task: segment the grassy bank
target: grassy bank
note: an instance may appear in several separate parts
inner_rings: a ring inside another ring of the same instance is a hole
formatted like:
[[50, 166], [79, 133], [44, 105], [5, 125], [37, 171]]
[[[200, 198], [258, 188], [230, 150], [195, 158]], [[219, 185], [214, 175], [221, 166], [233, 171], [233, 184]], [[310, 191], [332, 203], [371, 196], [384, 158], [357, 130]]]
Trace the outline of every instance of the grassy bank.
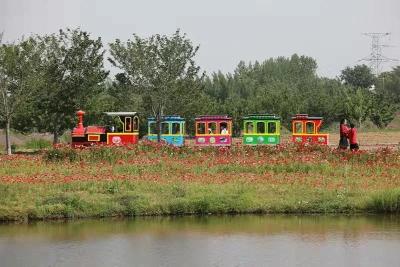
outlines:
[[345, 153], [319, 147], [280, 146], [276, 147], [234, 147], [229, 150], [185, 148], [179, 149], [149, 144], [145, 144], [139, 147], [123, 148], [96, 148], [79, 151], [66, 148], [48, 151], [38, 155], [17, 155], [10, 157], [0, 156], [0, 220], [19, 220], [63, 218], [179, 214], [266, 213], [321, 213], [400, 212], [400, 152], [388, 149], [383, 149], [371, 152]]

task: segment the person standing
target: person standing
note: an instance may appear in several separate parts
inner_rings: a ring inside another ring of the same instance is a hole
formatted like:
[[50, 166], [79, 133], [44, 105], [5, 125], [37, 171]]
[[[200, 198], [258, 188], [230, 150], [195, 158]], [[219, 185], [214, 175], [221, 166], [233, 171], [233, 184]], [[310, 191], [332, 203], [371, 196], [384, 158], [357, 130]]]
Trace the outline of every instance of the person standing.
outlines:
[[348, 137], [350, 130], [350, 129], [347, 124], [347, 120], [346, 119], [342, 119], [340, 122], [340, 136], [339, 145], [339, 149], [345, 150], [348, 148], [349, 144]]
[[353, 151], [358, 151], [359, 149], [359, 147], [357, 137], [357, 129], [356, 129], [354, 124], [352, 122], [350, 125], [349, 137], [350, 145], [350, 150]]

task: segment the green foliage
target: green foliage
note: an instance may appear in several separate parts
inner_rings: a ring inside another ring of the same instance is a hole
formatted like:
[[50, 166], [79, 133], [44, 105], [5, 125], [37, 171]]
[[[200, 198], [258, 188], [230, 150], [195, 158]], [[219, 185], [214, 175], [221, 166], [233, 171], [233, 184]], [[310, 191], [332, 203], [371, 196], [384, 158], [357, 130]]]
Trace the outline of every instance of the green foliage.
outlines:
[[372, 105], [372, 94], [370, 91], [360, 88], [355, 89], [351, 88], [347, 88], [343, 93], [344, 102], [343, 100], [344, 108], [344, 113], [346, 117], [355, 122], [357, 122], [359, 127], [361, 127], [363, 122], [367, 119], [370, 114]]
[[395, 117], [395, 113], [398, 108], [398, 105], [394, 104], [393, 103], [391, 99], [390, 99], [386, 96], [380, 93], [373, 95], [371, 112], [370, 117], [371, 121], [378, 127], [381, 128], [385, 128]]
[[386, 95], [391, 102], [395, 104], [400, 104], [400, 66], [395, 66], [392, 71], [382, 73], [378, 78], [378, 80], [376, 84], [376, 90], [381, 94]]
[[347, 85], [349, 85], [357, 88], [358, 87], [365, 89], [367, 89], [371, 87], [376, 81], [376, 79], [374, 75], [369, 67], [363, 64], [364, 65], [357, 65], [352, 68], [348, 67], [343, 70], [342, 71], [340, 77], [343, 82]]
[[53, 132], [54, 136], [54, 142], [58, 143], [58, 138], [65, 130], [73, 127], [75, 119], [75, 112], [79, 109], [83, 109], [90, 110], [89, 101], [105, 90], [102, 84], [109, 73], [103, 69], [103, 58], [104, 52], [102, 42], [100, 38], [92, 39], [88, 33], [77, 29], [67, 29], [66, 31], [60, 30], [58, 34], [53, 34], [39, 37], [42, 55], [41, 74], [42, 83], [40, 89], [35, 96], [34, 111], [35, 123], [40, 130]]
[[5, 126], [7, 154], [11, 154], [10, 130], [11, 126], [15, 128], [14, 121], [17, 114], [25, 112], [26, 110], [27, 103], [33, 102], [33, 92], [38, 80], [38, 68], [40, 59], [37, 40], [33, 38], [29, 38], [16, 44], [2, 44], [0, 35], [0, 120], [0, 124]]

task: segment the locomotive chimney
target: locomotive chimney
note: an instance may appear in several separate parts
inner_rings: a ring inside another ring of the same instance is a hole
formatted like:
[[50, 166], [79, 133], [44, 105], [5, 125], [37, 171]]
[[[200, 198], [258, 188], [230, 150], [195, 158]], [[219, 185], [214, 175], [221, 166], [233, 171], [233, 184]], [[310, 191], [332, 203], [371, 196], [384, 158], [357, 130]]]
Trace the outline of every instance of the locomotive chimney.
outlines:
[[78, 129], [82, 129], [84, 128], [83, 125], [83, 116], [85, 113], [84, 111], [80, 110], [76, 112], [76, 113], [78, 117], [78, 122], [77, 127]]

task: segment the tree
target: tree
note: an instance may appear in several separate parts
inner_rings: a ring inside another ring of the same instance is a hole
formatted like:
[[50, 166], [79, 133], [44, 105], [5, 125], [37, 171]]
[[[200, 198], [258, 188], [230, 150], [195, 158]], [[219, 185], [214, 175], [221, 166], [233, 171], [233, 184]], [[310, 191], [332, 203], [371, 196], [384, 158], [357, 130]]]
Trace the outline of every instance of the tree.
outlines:
[[[22, 110], [32, 97], [37, 79], [37, 67], [39, 64], [39, 56], [37, 48], [37, 43], [35, 39], [30, 38], [17, 44], [2, 44], [0, 47], [0, 99], [1, 103], [0, 108], [0, 120], [5, 124], [6, 142], [6, 150], [8, 155], [11, 155], [10, 129], [14, 118], [18, 112]], [[0, 37], [0, 45], [1, 43], [1, 35]]]
[[346, 85], [350, 85], [356, 88], [359, 87], [364, 89], [368, 89], [369, 88], [375, 83], [376, 79], [370, 68], [364, 64], [362, 65], [357, 65], [352, 68], [348, 67], [345, 68], [341, 73], [340, 78]]
[[376, 91], [387, 96], [390, 101], [397, 104], [400, 104], [400, 66], [397, 66], [392, 69], [392, 71], [381, 73], [376, 84]]
[[361, 128], [363, 122], [367, 119], [370, 114], [371, 110], [372, 100], [371, 92], [365, 90], [361, 88], [354, 89], [350, 87], [345, 90], [343, 100], [344, 107], [343, 107], [345, 115], [352, 120], [358, 123], [359, 127]]
[[178, 100], [184, 98], [188, 101], [196, 101], [195, 97], [200, 89], [200, 82], [199, 72], [200, 68], [195, 63], [194, 58], [199, 48], [197, 45], [195, 48], [185, 34], [181, 35], [178, 29], [172, 36], [168, 36], [156, 34], [147, 38], [142, 38], [134, 34], [133, 39], [123, 43], [118, 39], [110, 45], [111, 58], [108, 59], [113, 65], [124, 71], [125, 77], [129, 78], [130, 88], [139, 93], [145, 101], [151, 110], [153, 115], [156, 119], [158, 141], [160, 141], [161, 123], [162, 117], [166, 111], [177, 104], [183, 104]]
[[58, 143], [60, 135], [67, 129], [71, 128], [75, 119], [75, 112], [79, 109], [84, 109], [88, 107], [91, 99], [100, 93], [105, 89], [102, 85], [108, 74], [103, 67], [103, 62], [104, 52], [101, 38], [92, 39], [88, 33], [79, 29], [67, 29], [66, 31], [60, 30], [58, 34], [53, 34], [40, 37], [42, 48], [42, 85], [36, 96], [37, 100], [35, 103], [36, 117], [36, 124], [39, 129], [54, 133], [54, 143]]
[[386, 95], [379, 93], [374, 95], [372, 101], [372, 105], [370, 117], [371, 121], [378, 127], [381, 128], [385, 128], [395, 117], [395, 113], [398, 107], [394, 104], [392, 102]]

